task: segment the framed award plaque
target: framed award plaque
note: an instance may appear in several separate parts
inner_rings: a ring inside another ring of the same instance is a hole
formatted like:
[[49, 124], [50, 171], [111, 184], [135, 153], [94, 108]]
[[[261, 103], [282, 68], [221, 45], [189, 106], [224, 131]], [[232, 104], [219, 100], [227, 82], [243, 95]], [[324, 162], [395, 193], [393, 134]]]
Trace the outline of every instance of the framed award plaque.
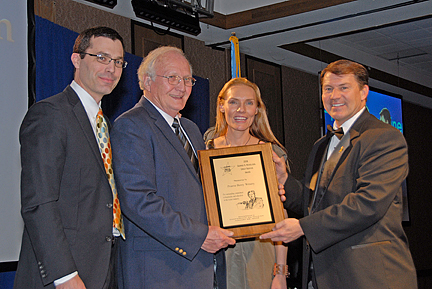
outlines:
[[234, 238], [238, 239], [256, 237], [271, 230], [277, 222], [284, 220], [283, 207], [278, 194], [278, 182], [272, 155], [272, 148], [270, 143], [242, 146], [198, 151], [200, 170], [209, 225], [217, 226], [234, 232]]

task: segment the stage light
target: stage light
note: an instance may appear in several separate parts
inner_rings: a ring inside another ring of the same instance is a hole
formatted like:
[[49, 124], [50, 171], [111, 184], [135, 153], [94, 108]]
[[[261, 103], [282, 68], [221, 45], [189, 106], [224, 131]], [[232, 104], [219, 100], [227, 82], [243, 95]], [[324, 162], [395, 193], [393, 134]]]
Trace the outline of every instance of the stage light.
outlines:
[[201, 29], [200, 29], [198, 13], [196, 13], [185, 11], [185, 13], [178, 11], [175, 9], [171, 8], [167, 5], [162, 6], [158, 4], [153, 1], [141, 0], [132, 0], [132, 5], [136, 16], [143, 19], [174, 29], [190, 34], [195, 35], [195, 36], [201, 33]]
[[113, 8], [117, 5], [117, 0], [86, 0], [86, 1], [98, 4], [112, 9]]

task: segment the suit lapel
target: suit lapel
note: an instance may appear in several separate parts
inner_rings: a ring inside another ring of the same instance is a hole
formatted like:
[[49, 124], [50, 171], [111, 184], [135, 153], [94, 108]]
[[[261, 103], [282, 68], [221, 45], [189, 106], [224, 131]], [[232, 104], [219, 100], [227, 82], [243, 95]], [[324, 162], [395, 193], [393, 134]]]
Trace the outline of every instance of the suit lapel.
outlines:
[[346, 150], [350, 148], [350, 134], [351, 133], [347, 132], [344, 137], [335, 148], [333, 152], [324, 165], [323, 178], [320, 180], [322, 181], [324, 186], [327, 187], [328, 183], [332, 180], [334, 173], [340, 165], [341, 162], [344, 158], [341, 157], [347, 154], [345, 154]]
[[[359, 131], [365, 119], [371, 116], [367, 109], [359, 116], [350, 129], [345, 135], [347, 135], [341, 141], [336, 148], [334, 152], [327, 162], [323, 164], [328, 166], [322, 169], [326, 169], [326, 172], [323, 173], [328, 176], [323, 182], [319, 184], [314, 195], [316, 195], [315, 199], [311, 205], [311, 214], [316, 210], [324, 196], [336, 172], [340, 166], [342, 162], [346, 159], [350, 152], [355, 142], [355, 139], [359, 137]], [[327, 150], [328, 142], [325, 148], [326, 148], [325, 153]], [[318, 182], [322, 181], [319, 178], [317, 181]], [[315, 159], [317, 159], [318, 155], [317, 156]]]
[[[348, 131], [340, 141], [328, 159], [327, 153], [324, 154], [321, 164], [320, 169], [320, 173], [318, 178], [313, 201], [310, 207], [310, 213], [313, 213], [317, 208], [323, 198], [332, 179], [334, 175], [341, 163], [345, 158], [351, 147], [350, 144], [350, 132]], [[326, 152], [328, 151], [328, 145], [326, 148]]]
[[[140, 100], [140, 104], [148, 111], [150, 115], [155, 121], [155, 125], [160, 131], [167, 140], [168, 142], [177, 152], [194, 175], [198, 178], [198, 177], [191, 161], [180, 141], [173, 131], [169, 126], [167, 122], [163, 117], [149, 101], [144, 97]], [[189, 137], [191, 135], [186, 131]]]
[[315, 190], [316, 183], [319, 171], [321, 167], [322, 162], [321, 162], [326, 153], [326, 150], [329, 142], [329, 138], [325, 136], [324, 137], [317, 141], [318, 142], [314, 145], [315, 150], [311, 152], [312, 159], [308, 161], [312, 163], [311, 170], [306, 173], [306, 176], [309, 175], [311, 176], [305, 180], [307, 180], [305, 184], [305, 186], [309, 189], [313, 191]]
[[99, 148], [92, 128], [86, 112], [79, 98], [69, 85], [65, 90], [68, 99], [70, 104], [72, 105], [73, 109], [72, 109], [74, 113], [78, 123], [79, 123], [83, 133], [85, 136], [90, 147], [98, 163], [104, 174], [106, 174], [105, 169]]

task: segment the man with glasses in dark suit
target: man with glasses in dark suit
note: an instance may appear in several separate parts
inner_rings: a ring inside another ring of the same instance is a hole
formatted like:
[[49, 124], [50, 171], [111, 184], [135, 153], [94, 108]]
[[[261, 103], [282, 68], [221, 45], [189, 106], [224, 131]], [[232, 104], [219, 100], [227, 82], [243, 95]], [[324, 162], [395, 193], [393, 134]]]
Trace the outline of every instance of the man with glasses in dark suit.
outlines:
[[63, 92], [34, 104], [27, 113], [21, 125], [20, 134], [22, 171], [21, 180], [21, 211], [24, 222], [24, 232], [14, 287], [18, 289], [53, 288], [85, 288], [89, 289], [116, 288], [115, 267], [116, 253], [114, 239], [122, 233], [114, 225], [115, 221], [113, 209], [116, 205], [112, 188], [115, 184], [113, 180], [109, 181], [96, 134], [97, 130], [96, 122], [103, 96], [110, 93], [116, 86], [127, 63], [124, 60], [124, 46], [122, 37], [113, 29], [106, 27], [97, 27], [85, 30], [76, 39], [71, 59], [75, 69], [74, 80]]

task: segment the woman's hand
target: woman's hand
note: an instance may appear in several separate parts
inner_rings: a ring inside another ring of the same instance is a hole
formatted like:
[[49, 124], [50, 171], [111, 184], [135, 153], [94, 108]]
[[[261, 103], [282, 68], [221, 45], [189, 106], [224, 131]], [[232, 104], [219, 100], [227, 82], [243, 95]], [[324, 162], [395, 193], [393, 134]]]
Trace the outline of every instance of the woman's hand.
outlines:
[[272, 281], [271, 288], [272, 289], [287, 289], [287, 281], [285, 275], [275, 275]]

